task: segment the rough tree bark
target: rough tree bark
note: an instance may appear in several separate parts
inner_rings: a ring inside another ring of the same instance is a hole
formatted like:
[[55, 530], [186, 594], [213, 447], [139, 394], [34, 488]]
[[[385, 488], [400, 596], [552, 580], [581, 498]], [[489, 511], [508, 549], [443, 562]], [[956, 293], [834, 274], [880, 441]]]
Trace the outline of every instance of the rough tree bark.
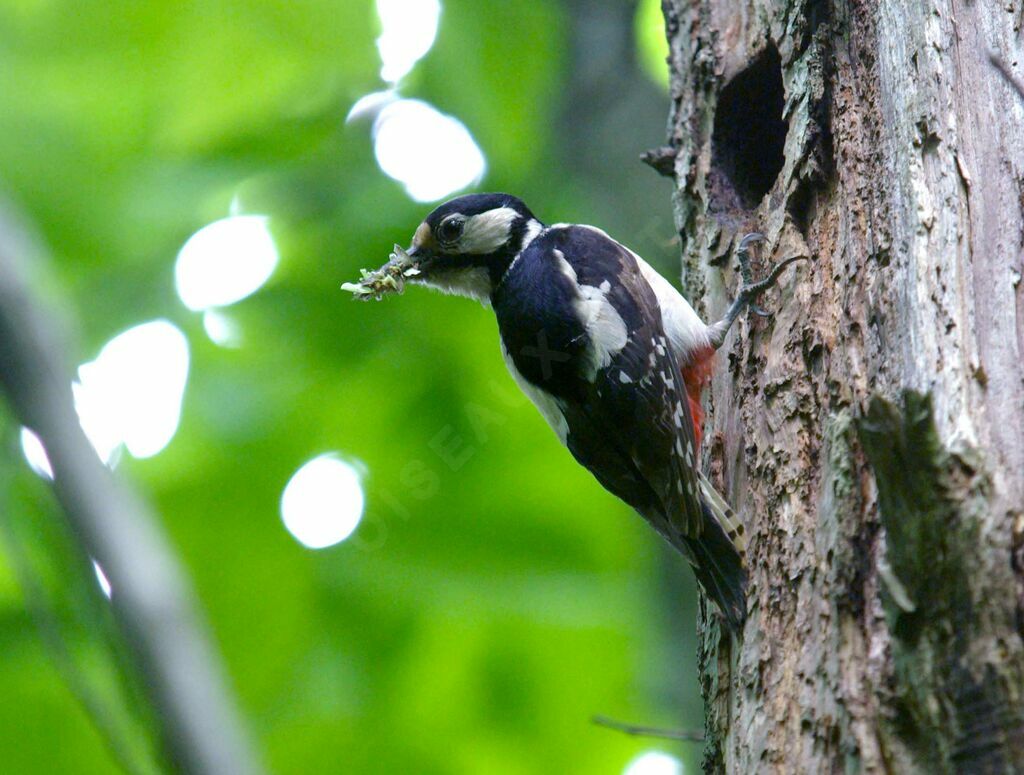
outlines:
[[715, 772], [1024, 772], [1024, 288], [1024, 103], [988, 59], [994, 53], [1019, 77], [1024, 69], [1022, 0], [880, 0], [664, 0], [673, 81], [669, 141], [674, 150], [675, 212], [683, 245], [683, 285], [711, 319], [723, 310], [739, 279], [727, 258], [740, 234], [764, 231], [763, 262], [798, 254], [809, 256], [764, 301], [775, 319], [746, 316], [723, 349], [708, 397], [710, 415], [703, 463], [746, 521], [751, 536], [750, 618], [741, 639], [732, 641], [705, 606], [700, 660], [707, 711], [706, 768]]

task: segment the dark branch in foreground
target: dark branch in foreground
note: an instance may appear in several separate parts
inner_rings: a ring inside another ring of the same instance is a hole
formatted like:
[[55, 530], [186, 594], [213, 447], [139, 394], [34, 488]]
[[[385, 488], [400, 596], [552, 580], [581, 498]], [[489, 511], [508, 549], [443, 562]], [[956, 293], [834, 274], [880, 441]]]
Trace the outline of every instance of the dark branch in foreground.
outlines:
[[19, 420], [37, 433], [46, 449], [54, 474], [53, 489], [83, 550], [100, 562], [115, 591], [112, 603], [156, 709], [167, 753], [178, 768], [187, 773], [255, 773], [261, 771], [231, 700], [204, 625], [194, 607], [191, 591], [150, 510], [111, 474], [101, 462], [81, 429], [73, 404], [70, 373], [54, 319], [35, 299], [29, 287], [30, 262], [42, 252], [0, 203], [0, 385]]
[[601, 715], [597, 715], [592, 718], [592, 723], [633, 736], [651, 737], [658, 738], [679, 740], [691, 742], [704, 742], [704, 734], [700, 732], [683, 730], [674, 730], [629, 724]]

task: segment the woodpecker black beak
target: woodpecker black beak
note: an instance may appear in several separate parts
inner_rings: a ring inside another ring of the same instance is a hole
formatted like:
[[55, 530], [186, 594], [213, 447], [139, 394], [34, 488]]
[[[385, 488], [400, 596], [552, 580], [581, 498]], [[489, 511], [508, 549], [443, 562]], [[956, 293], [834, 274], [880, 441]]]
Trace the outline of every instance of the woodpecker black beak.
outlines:
[[422, 281], [429, 273], [432, 266], [435, 262], [436, 257], [431, 251], [423, 246], [413, 246], [407, 251], [407, 255], [414, 260], [414, 264], [419, 271], [418, 275], [408, 278], [413, 282], [418, 281]]

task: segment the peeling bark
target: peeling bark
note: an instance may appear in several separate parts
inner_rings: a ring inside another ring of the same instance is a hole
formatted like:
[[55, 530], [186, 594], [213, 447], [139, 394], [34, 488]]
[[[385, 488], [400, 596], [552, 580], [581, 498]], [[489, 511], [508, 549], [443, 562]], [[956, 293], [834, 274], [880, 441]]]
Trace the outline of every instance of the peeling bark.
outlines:
[[739, 2], [664, 0], [673, 78], [668, 144], [675, 150], [675, 212], [683, 249], [683, 286], [710, 320], [725, 310], [739, 275], [728, 260], [739, 237], [752, 230], [764, 232], [763, 264], [794, 255], [809, 256], [763, 302], [776, 316], [741, 320], [722, 352], [710, 391], [704, 465], [747, 523], [751, 538], [750, 618], [741, 639], [733, 640], [705, 605], [700, 662], [707, 713], [706, 769], [715, 772], [1024, 772], [1024, 289], [1024, 102], [989, 60], [994, 53], [1018, 79], [1024, 74], [1023, 1], [937, 0], [922, 4], [849, 0], [743, 0]]

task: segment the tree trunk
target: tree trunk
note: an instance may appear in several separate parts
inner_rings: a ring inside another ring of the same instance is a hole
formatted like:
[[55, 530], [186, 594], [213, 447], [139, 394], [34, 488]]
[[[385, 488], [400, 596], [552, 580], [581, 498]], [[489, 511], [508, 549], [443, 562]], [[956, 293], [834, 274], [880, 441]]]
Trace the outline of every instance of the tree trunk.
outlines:
[[918, 3], [848, 0], [664, 0], [672, 76], [670, 143], [675, 149], [675, 211], [683, 248], [683, 286], [709, 320], [721, 315], [739, 280], [728, 259], [738, 238], [748, 231], [763, 231], [760, 268], [789, 255], [806, 255], [761, 302], [775, 317], [744, 316], [722, 350], [711, 386], [703, 463], [746, 523], [750, 540], [749, 620], [741, 638], [732, 640], [711, 609], [702, 605], [701, 674], [707, 712], [706, 768], [716, 772], [1024, 772], [1024, 326], [1024, 102], [988, 59], [993, 53], [1018, 75], [1022, 72], [1022, 0], [934, 0]]

